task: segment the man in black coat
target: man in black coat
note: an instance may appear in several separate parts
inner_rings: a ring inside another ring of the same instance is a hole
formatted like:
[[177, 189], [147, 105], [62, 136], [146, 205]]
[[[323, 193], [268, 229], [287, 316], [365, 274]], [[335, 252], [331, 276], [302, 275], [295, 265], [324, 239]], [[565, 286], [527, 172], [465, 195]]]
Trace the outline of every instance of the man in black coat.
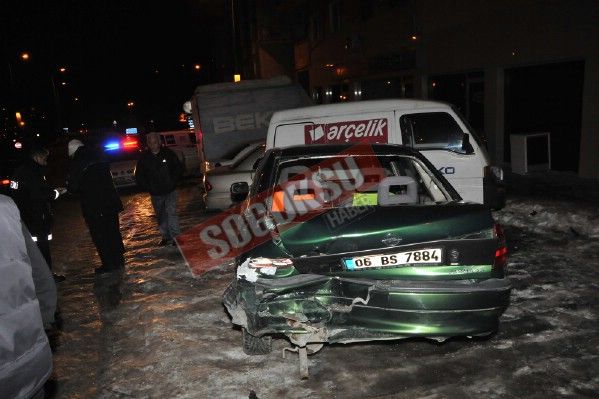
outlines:
[[79, 195], [83, 216], [89, 229], [91, 237], [96, 247], [102, 263], [101, 267], [96, 269], [96, 273], [101, 274], [124, 268], [124, 248], [119, 223], [119, 212], [123, 211], [123, 206], [112, 180], [109, 163], [101, 158], [98, 153], [84, 145], [78, 140], [71, 140], [68, 145], [68, 149], [71, 160], [67, 182], [68, 191]]
[[[51, 203], [67, 190], [63, 188], [52, 189], [46, 180], [45, 173], [49, 151], [42, 147], [34, 146], [29, 153], [29, 158], [14, 171], [10, 184], [12, 196], [19, 209], [21, 218], [28, 229], [51, 270], [52, 262], [50, 249], [51, 231], [53, 220]], [[54, 274], [54, 278], [58, 281], [64, 281], [64, 276]]]
[[137, 184], [143, 189], [149, 192], [158, 222], [159, 228], [162, 238], [159, 245], [174, 245], [174, 238], [181, 232], [176, 211], [177, 199], [176, 185], [183, 172], [183, 166], [175, 153], [167, 148], [161, 147], [159, 133], [151, 133], [146, 136], [148, 150], [143, 153], [137, 164], [135, 175]]

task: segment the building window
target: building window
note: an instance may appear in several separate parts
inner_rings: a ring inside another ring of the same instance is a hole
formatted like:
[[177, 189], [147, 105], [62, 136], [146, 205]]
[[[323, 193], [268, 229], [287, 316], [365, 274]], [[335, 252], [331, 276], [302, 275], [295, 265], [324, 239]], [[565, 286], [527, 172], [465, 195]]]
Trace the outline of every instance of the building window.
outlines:
[[337, 32], [341, 30], [342, 16], [341, 8], [341, 4], [340, 0], [334, 0], [329, 3], [329, 28], [332, 33]]
[[330, 86], [329, 93], [329, 103], [333, 103], [344, 102], [350, 100], [351, 98], [349, 91], [349, 85], [344, 83], [342, 84], [335, 84]]
[[330, 103], [333, 101], [331, 101], [333, 93], [333, 91], [331, 87], [326, 87], [324, 88], [323, 97], [323, 103]]
[[175, 145], [176, 143], [175, 137], [172, 135], [166, 135], [165, 138], [165, 143], [167, 146], [170, 145]]
[[354, 101], [360, 101], [362, 98], [362, 92], [361, 83], [357, 81], [358, 82], [353, 82], [351, 85], [351, 99]]
[[321, 14], [316, 14], [310, 17], [310, 41], [315, 42], [323, 39], [323, 19]]
[[323, 91], [322, 87], [314, 87], [312, 90], [312, 98], [314, 103], [317, 104], [322, 104], [323, 102]]
[[360, 3], [360, 12], [362, 21], [366, 21], [372, 17], [374, 12], [374, 10], [375, 2], [371, 0], [361, 0]]

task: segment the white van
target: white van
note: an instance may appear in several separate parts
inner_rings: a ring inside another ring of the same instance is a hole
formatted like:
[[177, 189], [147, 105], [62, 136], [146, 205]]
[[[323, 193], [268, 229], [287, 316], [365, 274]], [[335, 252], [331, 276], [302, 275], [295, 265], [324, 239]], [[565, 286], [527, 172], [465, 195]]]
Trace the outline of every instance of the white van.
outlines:
[[273, 114], [269, 126], [266, 149], [286, 147], [294, 145], [361, 142], [401, 144], [417, 149], [448, 179], [465, 201], [484, 203], [494, 209], [500, 209], [505, 204], [505, 189], [503, 183], [503, 172], [501, 168], [491, 166], [488, 155], [481, 141], [465, 120], [448, 104], [439, 102], [420, 100], [396, 99], [398, 100], [378, 100], [322, 105], [280, 111]]
[[198, 154], [198, 148], [196, 142], [196, 137], [194, 132], [187, 130], [182, 130], [180, 131], [173, 131], [157, 132], [160, 136], [161, 144], [165, 147], [171, 149], [178, 157], [184, 166], [184, 176], [196, 176], [200, 175], [201, 167], [200, 160]]

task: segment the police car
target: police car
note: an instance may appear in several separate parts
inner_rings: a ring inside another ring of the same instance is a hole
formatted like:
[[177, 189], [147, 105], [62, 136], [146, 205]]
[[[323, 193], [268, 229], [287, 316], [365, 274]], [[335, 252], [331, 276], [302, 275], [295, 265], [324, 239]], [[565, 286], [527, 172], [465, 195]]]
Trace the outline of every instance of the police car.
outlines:
[[110, 170], [115, 187], [120, 188], [136, 186], [135, 175], [136, 164], [141, 152], [140, 146], [137, 137], [128, 135], [124, 137], [119, 136], [111, 137], [103, 142], [103, 151], [110, 165]]

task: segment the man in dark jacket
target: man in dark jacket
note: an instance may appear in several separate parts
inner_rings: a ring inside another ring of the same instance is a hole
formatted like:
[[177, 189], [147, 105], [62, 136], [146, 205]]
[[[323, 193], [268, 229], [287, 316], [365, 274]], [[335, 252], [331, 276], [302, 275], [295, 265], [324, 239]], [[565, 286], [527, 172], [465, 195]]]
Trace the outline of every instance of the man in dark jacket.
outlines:
[[159, 228], [162, 238], [159, 245], [174, 245], [174, 239], [180, 232], [179, 224], [176, 210], [177, 202], [176, 185], [183, 172], [183, 166], [175, 153], [169, 149], [161, 147], [159, 133], [151, 133], [146, 136], [148, 150], [143, 153], [137, 164], [135, 175], [137, 183], [141, 188], [149, 192], [158, 222]]
[[119, 212], [123, 210], [123, 205], [113, 183], [110, 171], [109, 163], [102, 159], [96, 152], [84, 145], [78, 140], [70, 140], [68, 149], [71, 160], [67, 182], [67, 188], [69, 192], [79, 194], [83, 216], [89, 229], [91, 237], [96, 247], [102, 263], [101, 267], [95, 270], [97, 274], [115, 271], [124, 267], [124, 248], [119, 223]]
[[[33, 239], [37, 244], [49, 267], [52, 268], [52, 262], [50, 250], [51, 230], [53, 222], [51, 206], [51, 202], [55, 200], [67, 190], [63, 188], [52, 189], [46, 180], [45, 173], [49, 151], [42, 147], [35, 146], [31, 149], [29, 158], [14, 171], [10, 184], [11, 194], [19, 209], [23, 221], [31, 233]], [[64, 276], [54, 274], [56, 281], [64, 281]]]
[[0, 350], [0, 398], [11, 398], [28, 399], [34, 397], [43, 397], [43, 387], [52, 370], [52, 355], [48, 340], [44, 330], [44, 324], [52, 323], [56, 306], [56, 289], [45, 261], [20, 220], [19, 212], [13, 201], [8, 196], [0, 195], [0, 261]]

